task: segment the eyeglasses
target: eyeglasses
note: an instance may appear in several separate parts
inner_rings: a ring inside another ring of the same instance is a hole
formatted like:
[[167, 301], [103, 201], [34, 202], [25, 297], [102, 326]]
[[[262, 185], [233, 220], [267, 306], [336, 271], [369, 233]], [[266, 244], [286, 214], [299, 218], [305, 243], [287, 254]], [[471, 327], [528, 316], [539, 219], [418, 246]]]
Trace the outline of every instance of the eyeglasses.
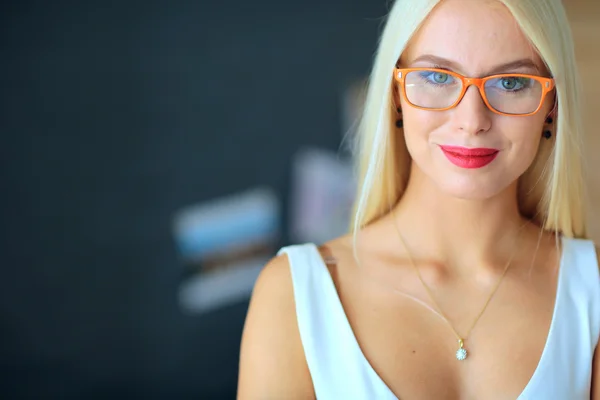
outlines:
[[431, 68], [394, 68], [394, 79], [399, 83], [405, 100], [412, 106], [416, 108], [435, 111], [444, 111], [456, 107], [464, 96], [469, 86], [473, 85], [477, 87], [487, 107], [492, 111], [500, 115], [517, 116], [529, 116], [535, 114], [541, 109], [545, 96], [554, 89], [555, 84], [553, 79], [524, 74], [502, 74], [479, 78], [469, 78], [447, 70]]

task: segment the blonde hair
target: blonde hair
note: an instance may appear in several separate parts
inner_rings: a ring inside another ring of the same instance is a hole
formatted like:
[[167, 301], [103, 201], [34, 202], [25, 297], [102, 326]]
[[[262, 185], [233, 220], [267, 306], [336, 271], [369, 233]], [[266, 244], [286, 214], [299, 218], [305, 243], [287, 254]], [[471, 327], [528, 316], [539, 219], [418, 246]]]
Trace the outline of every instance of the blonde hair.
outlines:
[[[520, 27], [546, 64], [556, 83], [557, 104], [555, 140], [542, 144], [532, 165], [519, 180], [519, 207], [522, 214], [540, 225], [543, 229], [572, 237], [586, 237], [584, 182], [581, 154], [582, 124], [580, 115], [579, 80], [575, 59], [573, 42], [566, 13], [560, 0], [499, 0], [509, 9]], [[401, 198], [406, 187], [410, 170], [410, 158], [403, 137], [395, 128], [395, 108], [393, 98], [392, 71], [411, 38], [440, 0], [397, 0], [391, 10], [381, 37], [369, 83], [366, 100], [355, 143], [358, 178], [358, 190], [355, 199], [351, 229], [355, 236], [360, 229], [388, 213]]]

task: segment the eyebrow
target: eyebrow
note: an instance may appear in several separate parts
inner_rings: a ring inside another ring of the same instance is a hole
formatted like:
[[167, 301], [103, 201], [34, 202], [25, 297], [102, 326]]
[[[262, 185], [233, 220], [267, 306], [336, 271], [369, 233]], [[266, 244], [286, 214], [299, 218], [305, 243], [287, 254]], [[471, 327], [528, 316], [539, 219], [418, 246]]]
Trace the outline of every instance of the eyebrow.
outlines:
[[[507, 72], [518, 69], [525, 68], [535, 69], [539, 74], [541, 71], [537, 64], [532, 59], [522, 59], [496, 66], [487, 72], [487, 76]], [[440, 57], [428, 54], [417, 57], [412, 63], [427, 61], [439, 65], [443, 67], [449, 68], [455, 71], [459, 71], [463, 70], [460, 64], [450, 60]]]

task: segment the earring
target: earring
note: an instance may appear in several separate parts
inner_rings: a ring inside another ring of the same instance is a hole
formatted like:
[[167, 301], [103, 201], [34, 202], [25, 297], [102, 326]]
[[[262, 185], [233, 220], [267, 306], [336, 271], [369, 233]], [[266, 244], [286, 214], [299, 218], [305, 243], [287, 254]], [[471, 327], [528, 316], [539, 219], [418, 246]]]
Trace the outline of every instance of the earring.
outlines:
[[[543, 137], [547, 139], [547, 140], [551, 138], [552, 137], [552, 133], [550, 129], [543, 131]], [[551, 125], [553, 122], [553, 118], [550, 116], [548, 116], [546, 120], [546, 124]]]
[[401, 109], [399, 106], [397, 109], [397, 112], [399, 115], [398, 119], [396, 121], [396, 127], [401, 128], [403, 127], [403, 121], [401, 115]]

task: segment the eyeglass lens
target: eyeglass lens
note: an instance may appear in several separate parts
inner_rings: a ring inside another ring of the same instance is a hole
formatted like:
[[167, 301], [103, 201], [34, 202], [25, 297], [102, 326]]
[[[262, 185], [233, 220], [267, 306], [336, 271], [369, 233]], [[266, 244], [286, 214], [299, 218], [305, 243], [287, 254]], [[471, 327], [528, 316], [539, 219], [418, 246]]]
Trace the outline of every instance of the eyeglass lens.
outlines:
[[[540, 105], [543, 93], [543, 88], [540, 82], [532, 78], [506, 75], [501, 77], [490, 79], [484, 84], [484, 89], [489, 105], [498, 112], [517, 115], [533, 113]], [[463, 84], [461, 80], [451, 75], [437, 71], [421, 70], [409, 72], [405, 78], [405, 88], [408, 101], [416, 106], [431, 109], [440, 109], [447, 108], [455, 104], [463, 90]]]

